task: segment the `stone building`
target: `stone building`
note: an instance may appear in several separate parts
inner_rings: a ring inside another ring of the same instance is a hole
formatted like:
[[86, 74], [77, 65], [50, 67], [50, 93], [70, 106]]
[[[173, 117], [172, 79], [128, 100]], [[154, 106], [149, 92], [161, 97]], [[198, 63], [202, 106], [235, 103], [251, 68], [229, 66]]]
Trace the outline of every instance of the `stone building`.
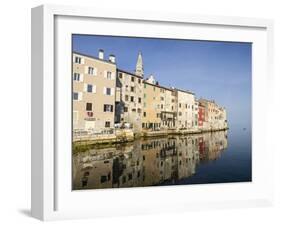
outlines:
[[98, 58], [84, 54], [73, 52], [73, 69], [72, 67], [73, 75], [73, 131], [82, 131], [101, 132], [105, 130], [114, 128], [114, 115], [115, 97], [116, 75], [116, 71], [115, 56], [111, 54], [108, 60], [104, 59], [104, 51], [100, 49]]
[[133, 73], [129, 72], [119, 69], [117, 69], [117, 74], [116, 89], [117, 91], [116, 96], [116, 100], [115, 123], [128, 123], [131, 125], [135, 132], [139, 132], [141, 129], [142, 107], [143, 95], [143, 78]]
[[121, 69], [117, 69], [116, 90], [116, 101], [115, 118], [115, 122], [123, 124], [128, 122], [136, 133], [141, 132], [142, 109], [143, 95], [143, 65], [141, 53], [139, 53], [137, 62], [136, 67], [135, 73], [129, 72]]

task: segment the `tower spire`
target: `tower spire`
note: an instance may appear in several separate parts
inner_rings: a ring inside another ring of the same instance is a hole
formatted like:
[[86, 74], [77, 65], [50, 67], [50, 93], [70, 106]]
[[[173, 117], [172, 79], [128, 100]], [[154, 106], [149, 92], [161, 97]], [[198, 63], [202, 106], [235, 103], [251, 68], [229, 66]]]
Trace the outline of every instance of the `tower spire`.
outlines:
[[142, 55], [140, 51], [138, 54], [137, 64], [136, 65], [136, 69], [135, 71], [136, 75], [143, 77], [144, 74], [143, 65]]

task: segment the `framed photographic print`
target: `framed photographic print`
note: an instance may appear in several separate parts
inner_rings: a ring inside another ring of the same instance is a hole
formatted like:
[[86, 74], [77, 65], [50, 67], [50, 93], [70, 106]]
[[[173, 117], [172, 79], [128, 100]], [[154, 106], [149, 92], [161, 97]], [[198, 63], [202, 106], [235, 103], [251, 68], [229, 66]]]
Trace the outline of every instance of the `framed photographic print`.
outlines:
[[272, 152], [266, 139], [268, 110], [272, 81], [272, 34], [273, 26], [270, 20], [259, 19], [132, 12], [110, 10], [106, 11], [86, 8], [45, 5], [32, 9], [32, 216], [44, 220], [180, 211], [199, 209], [268, 205], [272, 203], [272, 181], [269, 175], [272, 165]]

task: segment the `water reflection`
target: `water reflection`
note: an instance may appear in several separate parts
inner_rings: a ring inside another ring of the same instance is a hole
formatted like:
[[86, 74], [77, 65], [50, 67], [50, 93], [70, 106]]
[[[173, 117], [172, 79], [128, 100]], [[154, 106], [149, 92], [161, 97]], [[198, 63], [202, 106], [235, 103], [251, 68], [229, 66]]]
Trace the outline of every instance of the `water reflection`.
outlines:
[[135, 187], [157, 185], [167, 182], [172, 183], [196, 174], [196, 167], [200, 164], [220, 158], [221, 153], [227, 148], [227, 131], [219, 131], [221, 132], [208, 133], [186, 136], [173, 136], [161, 138], [157, 138], [142, 140], [137, 140], [132, 143], [124, 145], [117, 145], [105, 148], [92, 150], [74, 155], [73, 160], [73, 189], [88, 189], [107, 188], [130, 187]]

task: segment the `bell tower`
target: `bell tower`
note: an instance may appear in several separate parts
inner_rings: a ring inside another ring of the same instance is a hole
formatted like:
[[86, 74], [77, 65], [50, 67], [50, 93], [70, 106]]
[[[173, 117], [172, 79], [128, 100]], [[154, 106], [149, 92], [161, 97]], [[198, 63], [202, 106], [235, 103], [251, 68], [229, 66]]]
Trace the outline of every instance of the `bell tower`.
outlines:
[[140, 51], [138, 54], [137, 64], [136, 65], [136, 69], [135, 71], [136, 75], [143, 77], [144, 74], [143, 65], [142, 55]]

